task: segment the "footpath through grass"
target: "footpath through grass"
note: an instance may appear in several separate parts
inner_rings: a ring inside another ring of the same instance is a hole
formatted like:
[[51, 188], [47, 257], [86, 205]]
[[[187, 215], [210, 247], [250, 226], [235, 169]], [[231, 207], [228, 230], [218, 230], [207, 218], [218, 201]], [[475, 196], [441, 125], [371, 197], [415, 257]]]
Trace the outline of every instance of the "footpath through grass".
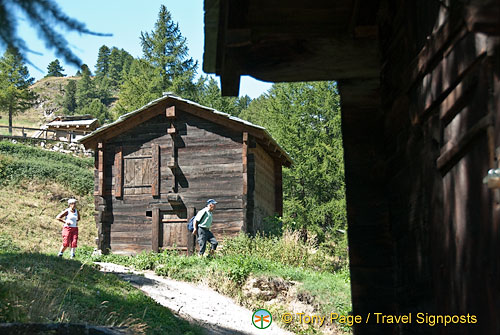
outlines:
[[126, 326], [135, 334], [202, 334], [201, 329], [174, 316], [171, 311], [158, 304], [141, 292], [112, 274], [103, 274], [90, 263], [63, 259], [53, 255], [37, 253], [25, 253], [17, 251], [5, 251], [5, 240], [3, 246], [4, 250], [0, 252], [0, 322], [47, 323], [82, 323], [107, 326]]
[[[178, 280], [203, 283], [223, 294], [231, 297], [244, 306], [252, 310], [264, 308], [270, 311], [275, 321], [282, 324], [281, 326], [298, 334], [313, 334], [325, 332], [331, 334], [350, 334], [350, 328], [341, 325], [313, 326], [293, 322], [289, 324], [280, 323], [282, 313], [307, 313], [325, 316], [336, 313], [347, 316], [351, 310], [349, 271], [345, 265], [335, 270], [325, 270], [319, 268], [333, 268], [332, 258], [325, 255], [317, 255], [319, 251], [311, 252], [311, 246], [299, 241], [298, 234], [286, 233], [280, 238], [267, 238], [263, 237], [251, 238], [243, 234], [235, 238], [226, 239], [224, 247], [215, 258], [210, 258], [193, 256], [187, 257], [174, 252], [152, 253], [144, 252], [136, 256], [104, 255], [92, 256], [91, 248], [80, 250], [77, 258], [85, 262], [97, 261], [114, 263], [132, 267], [138, 270], [153, 270], [156, 274]], [[261, 247], [241, 253], [241, 249], [246, 247], [249, 243], [258, 243]], [[286, 253], [287, 261], [273, 260], [280, 252], [284, 258]], [[262, 252], [264, 244], [267, 249], [267, 256]], [[260, 290], [257, 294], [254, 290], [257, 286]]]

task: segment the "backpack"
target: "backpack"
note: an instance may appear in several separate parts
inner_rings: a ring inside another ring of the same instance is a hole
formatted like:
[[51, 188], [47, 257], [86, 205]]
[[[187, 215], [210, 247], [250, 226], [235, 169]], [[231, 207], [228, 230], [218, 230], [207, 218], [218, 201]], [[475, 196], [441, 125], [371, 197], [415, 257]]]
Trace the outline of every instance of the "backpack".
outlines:
[[[189, 220], [187, 224], [187, 228], [189, 232], [193, 232], [194, 230], [194, 220], [196, 216], [196, 215], [194, 216]], [[205, 212], [200, 220], [200, 222], [202, 222], [206, 214], [206, 212]]]

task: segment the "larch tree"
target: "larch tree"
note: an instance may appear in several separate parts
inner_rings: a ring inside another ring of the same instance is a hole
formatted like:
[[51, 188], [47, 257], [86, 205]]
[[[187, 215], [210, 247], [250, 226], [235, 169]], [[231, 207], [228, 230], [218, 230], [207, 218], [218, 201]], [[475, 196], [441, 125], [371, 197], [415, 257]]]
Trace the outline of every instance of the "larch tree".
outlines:
[[0, 111], [8, 114], [9, 133], [12, 133], [13, 121], [14, 116], [25, 111], [34, 105], [38, 95], [29, 88], [34, 83], [34, 78], [31, 78], [28, 70], [24, 63], [22, 55], [13, 47], [7, 49], [0, 61]]
[[325, 232], [333, 232], [334, 236], [339, 236], [337, 231], [346, 229], [345, 189], [340, 107], [340, 99], [336, 82], [306, 82], [302, 83], [275, 83], [267, 93], [252, 101], [248, 109], [242, 112], [240, 117], [265, 127], [295, 162], [291, 168], [284, 169], [283, 176], [284, 209], [283, 222], [286, 227], [304, 232], [313, 232], [319, 237], [324, 236]]
[[143, 58], [160, 71], [163, 81], [163, 88], [173, 87], [173, 91], [180, 94], [184, 93], [193, 87], [192, 85], [198, 64], [190, 57], [188, 57], [188, 50], [186, 38], [183, 37], [177, 23], [174, 22], [170, 13], [164, 5], [162, 5], [158, 15], [158, 19], [155, 24], [155, 29], [149, 33], [147, 32], [141, 32], [140, 40], [143, 52]]
[[[160, 98], [163, 92], [170, 91], [186, 98], [191, 98], [196, 95], [196, 86], [193, 82], [198, 64], [188, 54], [186, 38], [182, 36], [177, 23], [173, 22], [170, 12], [162, 4], [153, 31], [141, 33], [140, 40], [144, 56], [139, 60], [135, 60], [125, 78], [120, 91], [120, 113], [133, 110], [148, 102], [153, 98]], [[145, 86], [150, 88], [149, 92], [144, 93]]]
[[105, 45], [104, 45], [99, 48], [96, 65], [95, 68], [95, 74], [97, 79], [99, 79], [104, 78], [109, 76], [110, 55], [111, 53], [110, 49]]
[[66, 86], [65, 86], [63, 99], [62, 103], [63, 113], [66, 115], [71, 115], [75, 114], [77, 107], [76, 97], [77, 85], [75, 80], [69, 80]]
[[234, 116], [238, 116], [242, 111], [248, 107], [251, 99], [246, 95], [242, 97], [226, 97], [221, 95], [221, 91], [217, 82], [213, 77], [209, 77], [208, 80], [204, 78], [201, 79], [202, 85], [198, 90], [198, 94], [195, 100], [202, 105], [213, 108], [219, 111], [227, 113]]
[[63, 75], [64, 69], [61, 65], [58, 59], [55, 59], [55, 60], [49, 63], [47, 67], [47, 75], [44, 77], [64, 77], [65, 75], [64, 73]]

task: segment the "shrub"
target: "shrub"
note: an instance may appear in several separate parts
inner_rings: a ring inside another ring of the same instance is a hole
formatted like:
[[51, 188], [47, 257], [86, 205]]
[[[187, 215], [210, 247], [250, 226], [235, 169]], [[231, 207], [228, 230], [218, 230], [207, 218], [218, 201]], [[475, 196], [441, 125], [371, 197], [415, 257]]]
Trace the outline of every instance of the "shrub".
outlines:
[[30, 146], [18, 143], [12, 143], [8, 141], [0, 141], [0, 154], [3, 154], [20, 158], [31, 158], [29, 159], [37, 158], [41, 160], [45, 160], [55, 162], [59, 162], [74, 165], [78, 167], [88, 169], [93, 168], [93, 158], [82, 158], [56, 152], [53, 152]]
[[343, 259], [334, 255], [335, 251], [331, 251], [326, 247], [317, 247], [315, 239], [310, 239], [305, 243], [300, 237], [300, 232], [293, 232], [286, 230], [281, 237], [273, 236], [266, 237], [261, 235], [257, 235], [253, 238], [242, 233], [235, 237], [224, 239], [224, 247], [221, 252], [224, 255], [244, 255], [248, 257], [252, 257], [269, 260], [283, 264], [292, 266], [308, 268], [315, 270], [326, 271], [334, 271], [344, 266], [347, 262], [347, 258]]
[[39, 149], [19, 144], [13, 144], [9, 142], [0, 142], [0, 183], [7, 183], [18, 184], [25, 180], [32, 180], [32, 179], [56, 181], [80, 195], [88, 194], [92, 192], [94, 185], [94, 179], [92, 170], [88, 166], [89, 160], [73, 157], [59, 153], [49, 152]]

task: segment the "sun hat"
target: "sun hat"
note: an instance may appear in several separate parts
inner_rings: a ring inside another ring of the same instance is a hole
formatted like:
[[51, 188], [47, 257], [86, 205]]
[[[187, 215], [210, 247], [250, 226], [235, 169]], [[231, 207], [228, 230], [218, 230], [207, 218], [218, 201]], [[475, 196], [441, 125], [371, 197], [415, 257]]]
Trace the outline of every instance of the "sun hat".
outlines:
[[68, 200], [68, 204], [76, 203], [78, 201], [76, 199], [72, 198]]
[[207, 199], [207, 204], [217, 204], [217, 202], [213, 199], [209, 199], [208, 201]]

